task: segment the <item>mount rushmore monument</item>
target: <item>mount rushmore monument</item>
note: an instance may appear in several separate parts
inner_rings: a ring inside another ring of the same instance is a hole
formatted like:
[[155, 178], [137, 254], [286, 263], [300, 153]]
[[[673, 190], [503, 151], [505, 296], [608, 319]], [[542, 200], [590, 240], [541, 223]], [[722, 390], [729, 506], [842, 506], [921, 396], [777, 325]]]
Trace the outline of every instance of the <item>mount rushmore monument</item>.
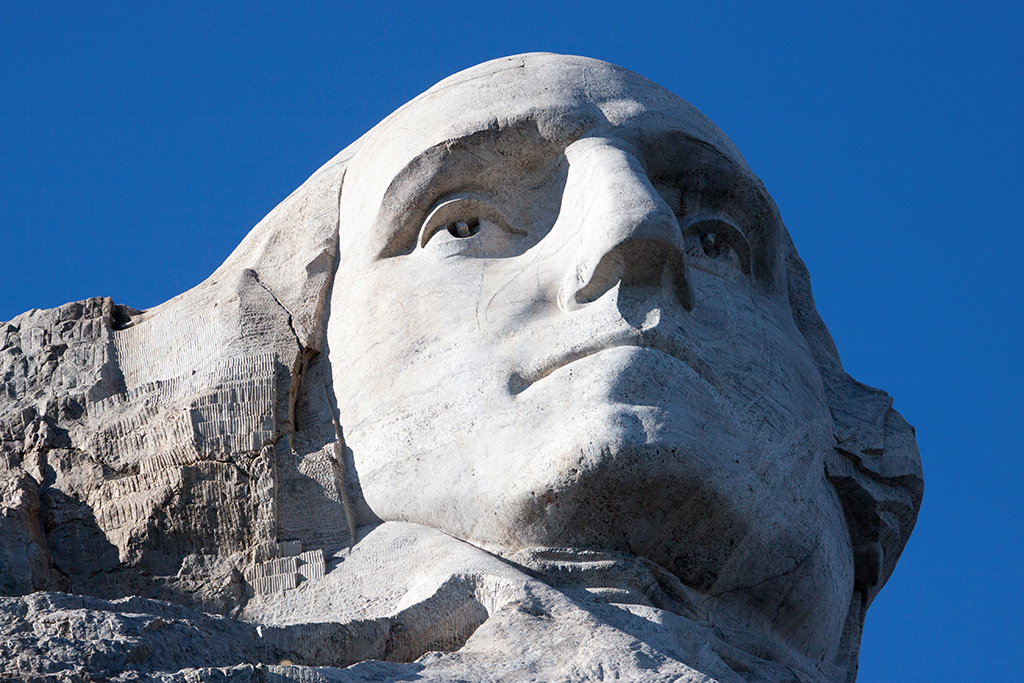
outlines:
[[254, 228], [222, 265], [200, 285], [148, 311], [101, 297], [22, 314], [0, 328], [0, 675], [16, 680], [295, 681], [854, 681], [866, 610], [893, 570], [917, 518], [924, 484], [914, 433], [885, 394], [848, 376], [812, 299], [809, 278], [771, 198], [728, 138], [689, 103], [631, 71], [587, 58], [531, 53], [492, 61], [454, 75], [407, 103], [321, 168]]

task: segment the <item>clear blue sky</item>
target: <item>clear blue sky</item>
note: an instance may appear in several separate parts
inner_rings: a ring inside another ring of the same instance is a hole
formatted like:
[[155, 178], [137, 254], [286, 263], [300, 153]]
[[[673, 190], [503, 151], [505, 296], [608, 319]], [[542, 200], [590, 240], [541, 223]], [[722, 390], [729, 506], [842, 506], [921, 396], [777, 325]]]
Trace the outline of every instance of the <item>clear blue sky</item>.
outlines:
[[550, 51], [594, 56], [633, 69], [692, 101], [730, 136], [774, 197], [812, 276], [819, 310], [835, 337], [846, 367], [857, 379], [888, 390], [917, 433], [925, 464], [926, 492], [918, 526], [893, 577], [867, 615], [859, 681], [1016, 680], [1024, 647], [1022, 414], [1024, 305], [1022, 201], [1024, 197], [1024, 3], [895, 3], [663, 2], [476, 2], [283, 3], [277, 9], [254, 3], [64, 3], [0, 1], [0, 321], [27, 310], [103, 294], [138, 308], [151, 307], [193, 286], [209, 275], [256, 222], [326, 160], [402, 103], [454, 71], [491, 58], [525, 51]]

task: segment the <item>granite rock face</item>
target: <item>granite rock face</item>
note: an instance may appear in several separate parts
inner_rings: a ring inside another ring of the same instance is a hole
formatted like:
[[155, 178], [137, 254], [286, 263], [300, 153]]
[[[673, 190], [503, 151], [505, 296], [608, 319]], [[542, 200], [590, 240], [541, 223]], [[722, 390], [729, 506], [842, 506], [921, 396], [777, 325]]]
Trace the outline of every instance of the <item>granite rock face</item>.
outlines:
[[263, 220], [210, 278], [195, 288], [146, 312], [100, 298], [22, 315], [0, 326], [0, 673], [21, 680], [513, 680], [853, 681], [866, 608], [891, 573], [914, 524], [924, 488], [914, 434], [884, 393], [849, 378], [812, 300], [809, 278], [769, 195], [727, 137], [693, 107], [638, 75], [596, 60], [534, 53], [492, 61], [450, 77], [396, 112], [322, 168]]

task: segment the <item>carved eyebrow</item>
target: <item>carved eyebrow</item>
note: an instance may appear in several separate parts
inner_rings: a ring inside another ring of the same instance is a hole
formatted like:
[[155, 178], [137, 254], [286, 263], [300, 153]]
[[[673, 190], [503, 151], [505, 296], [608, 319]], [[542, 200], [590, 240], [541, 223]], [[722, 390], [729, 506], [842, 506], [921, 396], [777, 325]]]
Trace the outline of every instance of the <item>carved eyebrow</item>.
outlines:
[[423, 151], [397, 173], [385, 192], [375, 219], [375, 225], [386, 232], [383, 246], [377, 255], [378, 259], [410, 253], [415, 246], [418, 232], [427, 213], [441, 197], [458, 192], [487, 190], [489, 184], [499, 182], [510, 173], [516, 173], [538, 165], [563, 152], [568, 143], [566, 138], [551, 139], [542, 134], [536, 120], [528, 117], [503, 126], [495, 125], [460, 138], [444, 141]]
[[685, 188], [698, 188], [714, 191], [721, 191], [738, 183], [745, 183], [751, 175], [742, 163], [738, 163], [713, 145], [681, 131], [665, 131], [652, 135], [646, 135], [634, 143], [642, 150], [647, 171], [653, 181], [658, 180]]

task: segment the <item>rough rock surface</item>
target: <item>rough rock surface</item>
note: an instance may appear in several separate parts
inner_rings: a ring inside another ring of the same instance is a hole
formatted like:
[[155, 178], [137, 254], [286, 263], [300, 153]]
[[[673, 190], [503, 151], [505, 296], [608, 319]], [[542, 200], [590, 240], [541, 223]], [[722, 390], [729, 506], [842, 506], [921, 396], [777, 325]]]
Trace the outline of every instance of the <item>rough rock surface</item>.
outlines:
[[538, 54], [496, 60], [451, 77], [398, 111], [319, 170], [256, 227], [209, 280], [160, 306], [142, 312], [102, 297], [24, 314], [0, 326], [0, 597], [0, 676], [15, 680], [318, 681], [422, 680], [853, 681], [866, 608], [893, 570], [921, 506], [922, 476], [914, 436], [885, 393], [849, 378], [814, 306], [808, 275], [769, 196], [727, 137], [690, 105], [633, 73], [595, 60]]

